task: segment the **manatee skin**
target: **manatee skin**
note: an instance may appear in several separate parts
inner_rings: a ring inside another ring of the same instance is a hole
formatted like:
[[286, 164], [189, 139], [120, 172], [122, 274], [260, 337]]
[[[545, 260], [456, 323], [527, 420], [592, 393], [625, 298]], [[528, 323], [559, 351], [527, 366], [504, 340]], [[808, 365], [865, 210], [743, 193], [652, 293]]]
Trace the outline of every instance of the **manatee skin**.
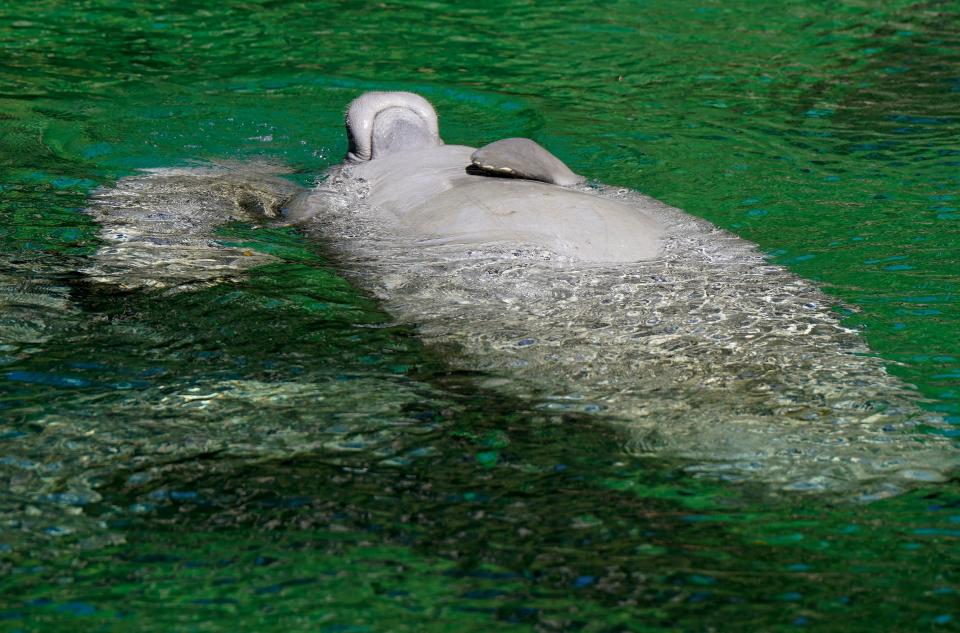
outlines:
[[505, 175], [544, 182], [561, 186], [572, 186], [583, 182], [585, 178], [572, 172], [565, 164], [533, 140], [526, 138], [508, 138], [493, 142], [475, 151], [470, 157], [473, 165], [483, 171], [498, 175]]
[[654, 259], [659, 254], [661, 229], [657, 222], [637, 208], [587, 193], [531, 180], [496, 178], [469, 173], [465, 166], [470, 164], [474, 149], [466, 146], [443, 145], [410, 152], [402, 152], [353, 166], [349, 170], [350, 177], [364, 180], [369, 189], [366, 200], [374, 213], [380, 213], [414, 238], [428, 244], [476, 244], [502, 242], [542, 246], [562, 256], [586, 262], [624, 262]]

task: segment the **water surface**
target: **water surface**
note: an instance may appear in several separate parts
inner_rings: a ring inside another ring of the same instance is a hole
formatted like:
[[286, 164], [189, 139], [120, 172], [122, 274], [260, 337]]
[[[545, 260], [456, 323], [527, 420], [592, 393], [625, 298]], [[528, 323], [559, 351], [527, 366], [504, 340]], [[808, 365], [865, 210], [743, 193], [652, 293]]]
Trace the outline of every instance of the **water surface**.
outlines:
[[0, 8], [0, 306], [0, 474], [3, 630], [430, 630], [463, 629], [622, 630], [949, 629], [957, 624], [960, 492], [955, 482], [932, 484], [865, 505], [830, 496], [784, 495], [688, 475], [679, 463], [635, 455], [623, 431], [581, 411], [554, 412], [484, 389], [482, 376], [460, 371], [341, 275], [319, 247], [295, 231], [233, 222], [218, 238], [265, 261], [237, 280], [171, 293], [90, 283], [84, 274], [100, 244], [99, 227], [85, 212], [92, 192], [144, 168], [190, 165], [192, 161], [267, 160], [290, 166], [293, 180], [306, 185], [345, 153], [342, 113], [350, 99], [367, 89], [413, 89], [435, 102], [445, 139], [475, 145], [508, 136], [530, 136], [591, 178], [645, 192], [758, 243], [772, 261], [819, 285], [893, 375], [916, 387], [923, 409], [950, 424], [960, 423], [958, 321], [960, 189], [960, 15], [950, 2], [848, 2], [500, 3], [174, 3], [145, 8], [117, 2], [41, 2]]

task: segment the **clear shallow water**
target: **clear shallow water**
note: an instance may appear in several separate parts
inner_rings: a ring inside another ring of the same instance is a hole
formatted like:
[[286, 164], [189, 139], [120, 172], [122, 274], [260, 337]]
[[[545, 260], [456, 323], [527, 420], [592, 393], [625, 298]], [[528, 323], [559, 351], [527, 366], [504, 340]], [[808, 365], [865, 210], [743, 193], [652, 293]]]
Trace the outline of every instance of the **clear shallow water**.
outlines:
[[745, 486], [725, 486], [684, 477], [676, 464], [631, 456], [620, 431], [580, 414], [548, 415], [525, 400], [488, 393], [474, 374], [453, 372], [441, 357], [340, 278], [313, 245], [292, 231], [231, 224], [220, 237], [274, 259], [239, 281], [172, 295], [89, 286], [80, 276], [98, 245], [98, 226], [84, 213], [90, 191], [140, 168], [183, 164], [192, 159], [271, 159], [290, 164], [304, 184], [343, 154], [342, 110], [357, 92], [382, 87], [417, 90], [437, 104], [445, 138], [472, 145], [515, 134], [536, 137], [582, 174], [643, 191], [734, 231], [851, 307], [845, 325], [857, 327], [891, 371], [918, 388], [927, 409], [957, 422], [957, 200], [960, 193], [956, 107], [960, 77], [956, 12], [948, 4], [752, 3], [535, 7], [531, 5], [222, 5], [213, 9], [178, 3], [165, 12], [105, 4], [33, 4], [29, 15], [3, 9], [2, 38], [2, 331], [3, 621], [10, 630], [169, 629], [208, 622], [211, 628], [334, 630], [545, 628], [599, 630], [856, 628], [948, 628], [956, 626], [959, 490], [950, 482], [864, 506], [799, 495], [773, 501]]

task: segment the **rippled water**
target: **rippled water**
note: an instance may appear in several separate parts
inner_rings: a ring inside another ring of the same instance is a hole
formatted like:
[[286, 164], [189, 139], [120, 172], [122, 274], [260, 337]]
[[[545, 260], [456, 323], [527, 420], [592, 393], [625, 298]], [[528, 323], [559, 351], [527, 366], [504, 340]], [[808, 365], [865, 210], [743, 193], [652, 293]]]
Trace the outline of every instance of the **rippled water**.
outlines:
[[[920, 484], [904, 494], [864, 505], [842, 495], [772, 494], [760, 481], [725, 482], [694, 477], [685, 458], [640, 450], [632, 430], [578, 406], [544, 407], [543, 394], [504, 379], [500, 367], [465, 365], [440, 344], [427, 319], [418, 334], [400, 301], [384, 295], [317, 241], [295, 230], [237, 219], [218, 230], [214, 244], [186, 244], [204, 256], [226, 253], [243, 274], [186, 275], [172, 287], [147, 287], [97, 267], [97, 249], [110, 244], [93, 214], [98, 190], [142, 169], [256, 161], [284, 165], [291, 181], [306, 186], [345, 153], [341, 112], [352, 97], [369, 88], [415, 89], [437, 105], [445, 139], [476, 145], [507, 136], [531, 136], [592, 179], [642, 191], [757, 243], [770, 259], [824, 289], [844, 327], [859, 329], [868, 347], [832, 323], [827, 301], [806, 282], [784, 287], [824, 303], [816, 310], [862, 359], [869, 397], [908, 403], [933, 447], [953, 440], [958, 416], [958, 198], [960, 194], [960, 16], [951, 3], [849, 2], [812, 5], [799, 2], [442, 5], [275, 3], [131, 7], [123, 3], [32, 3], [29, 11], [0, 8], [0, 162], [2, 173], [0, 241], [0, 411], [1, 628], [12, 630], [276, 629], [321, 631], [522, 628], [590, 630], [857, 628], [907, 630], [956, 627], [960, 491], [954, 482]], [[698, 402], [721, 417], [730, 411], [705, 395]], [[504, 341], [542, 339], [534, 332], [504, 332]], [[915, 396], [885, 375], [876, 361], [915, 390]], [[813, 403], [801, 396], [789, 411], [807, 411]], [[519, 346], [535, 362], [540, 345]], [[458, 331], [469, 345], [476, 323]], [[796, 381], [800, 395], [815, 382]], [[694, 421], [680, 409], [677, 425]]]

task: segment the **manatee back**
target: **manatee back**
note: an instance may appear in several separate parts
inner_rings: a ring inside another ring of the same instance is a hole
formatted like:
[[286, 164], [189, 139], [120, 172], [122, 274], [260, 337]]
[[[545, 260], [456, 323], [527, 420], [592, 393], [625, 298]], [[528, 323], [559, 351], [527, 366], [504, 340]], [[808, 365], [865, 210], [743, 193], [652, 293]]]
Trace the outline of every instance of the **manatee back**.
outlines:
[[469, 176], [455, 186], [409, 212], [407, 224], [415, 233], [431, 243], [439, 244], [504, 242], [539, 245], [565, 256], [588, 262], [626, 262], [656, 259], [662, 230], [658, 223], [638, 209], [601, 197], [537, 182]]

